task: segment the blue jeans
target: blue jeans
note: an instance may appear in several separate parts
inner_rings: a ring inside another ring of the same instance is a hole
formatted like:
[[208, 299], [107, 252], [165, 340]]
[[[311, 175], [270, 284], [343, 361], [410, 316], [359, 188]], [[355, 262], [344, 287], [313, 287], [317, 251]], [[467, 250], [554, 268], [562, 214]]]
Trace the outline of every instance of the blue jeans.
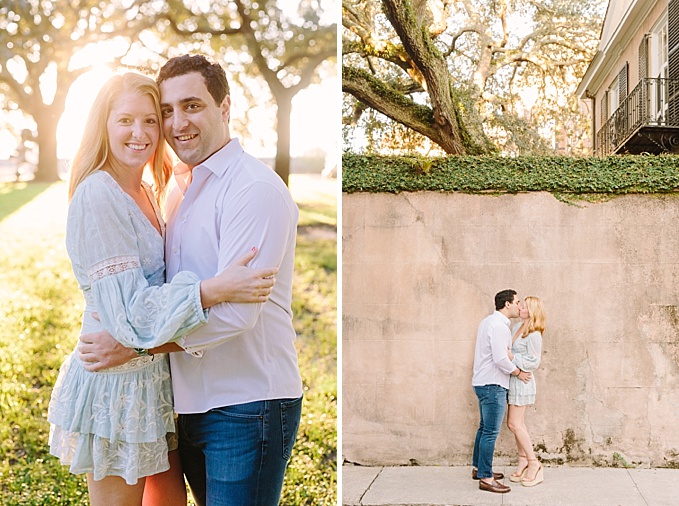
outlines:
[[180, 414], [178, 422], [179, 446], [182, 466], [196, 504], [200, 506], [273, 506], [278, 505], [286, 467], [296, 438], [301, 416], [302, 397], [295, 399], [280, 399], [254, 402], [217, 408], [201, 414]]
[[507, 389], [497, 385], [473, 386], [479, 402], [480, 421], [475, 440], [473, 454], [473, 466], [477, 468], [479, 479], [493, 477], [492, 465], [496, 439], [500, 431], [507, 404]]

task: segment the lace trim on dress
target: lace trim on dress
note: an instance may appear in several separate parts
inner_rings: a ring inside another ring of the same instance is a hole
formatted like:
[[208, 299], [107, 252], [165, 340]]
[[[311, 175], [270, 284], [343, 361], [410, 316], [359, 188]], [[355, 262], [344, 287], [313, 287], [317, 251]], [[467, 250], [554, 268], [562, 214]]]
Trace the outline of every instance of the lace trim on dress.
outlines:
[[89, 269], [87, 274], [90, 281], [93, 282], [100, 280], [107, 276], [118, 274], [125, 271], [137, 268], [141, 268], [141, 264], [139, 258], [135, 256], [120, 256], [118, 257], [114, 257], [98, 263], [94, 265]]
[[126, 363], [122, 365], [100, 370], [100, 373], [112, 373], [125, 372], [138, 369], [147, 365], [155, 360], [157, 360], [163, 356], [162, 354], [155, 354], [153, 355], [143, 356], [133, 359]]

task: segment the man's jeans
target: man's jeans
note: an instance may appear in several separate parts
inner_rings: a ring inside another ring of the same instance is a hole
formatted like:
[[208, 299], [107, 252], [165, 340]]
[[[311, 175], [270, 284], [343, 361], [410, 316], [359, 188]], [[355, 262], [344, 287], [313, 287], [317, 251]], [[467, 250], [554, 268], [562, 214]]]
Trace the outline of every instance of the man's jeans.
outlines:
[[507, 404], [507, 389], [497, 385], [473, 386], [479, 402], [480, 421], [474, 444], [473, 457], [473, 466], [478, 469], [478, 478], [493, 478], [492, 464], [496, 440], [500, 431]]
[[285, 399], [261, 401], [212, 409], [204, 414], [180, 414], [178, 422], [179, 444], [182, 466], [197, 505], [218, 506], [278, 506], [286, 466], [296, 437], [301, 417], [302, 397], [295, 399]]

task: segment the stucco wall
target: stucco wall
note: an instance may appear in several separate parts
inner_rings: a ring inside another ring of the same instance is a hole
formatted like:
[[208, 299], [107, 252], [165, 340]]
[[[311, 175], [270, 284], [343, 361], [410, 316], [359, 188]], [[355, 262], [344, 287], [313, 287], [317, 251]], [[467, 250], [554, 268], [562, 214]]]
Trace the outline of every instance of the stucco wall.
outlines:
[[[343, 455], [346, 460], [366, 464], [469, 464], [478, 418], [477, 400], [470, 385], [477, 323], [492, 311], [495, 292], [514, 287], [521, 297], [536, 295], [544, 299], [549, 323], [543, 342], [543, 364], [537, 372], [538, 403], [527, 410], [526, 420], [541, 458], [560, 462], [607, 465], [622, 458], [646, 466], [679, 466], [679, 238], [679, 197], [631, 196], [581, 207], [565, 204], [546, 193], [492, 196], [424, 192], [397, 194], [343, 194], [342, 377], [342, 417]], [[498, 442], [496, 455], [507, 457], [515, 453], [513, 439], [505, 426]]]

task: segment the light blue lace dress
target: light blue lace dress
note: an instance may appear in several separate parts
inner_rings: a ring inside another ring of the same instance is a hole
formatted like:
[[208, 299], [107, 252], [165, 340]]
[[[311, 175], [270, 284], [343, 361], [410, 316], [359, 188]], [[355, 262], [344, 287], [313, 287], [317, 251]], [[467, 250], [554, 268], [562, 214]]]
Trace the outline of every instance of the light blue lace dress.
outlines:
[[[542, 337], [540, 331], [534, 331], [524, 338], [518, 337], [514, 342], [511, 350], [514, 355], [513, 363], [522, 370], [533, 373], [537, 370], [540, 364], [542, 345]], [[536, 399], [536, 386], [535, 373], [529, 383], [525, 383], [514, 376], [510, 376], [508, 399], [508, 404], [519, 406], [534, 404]], [[513, 337], [521, 325], [519, 321], [512, 330]]]
[[[181, 272], [169, 284], [165, 284], [164, 239], [152, 225], [130, 196], [126, 194], [108, 173], [98, 170], [79, 185], [69, 207], [66, 240], [67, 251], [86, 303], [82, 323], [82, 334], [105, 329], [127, 347], [151, 348], [179, 338], [206, 322], [206, 314], [201, 307], [199, 278], [193, 273]], [[85, 372], [74, 350], [62, 366], [49, 403], [48, 419], [51, 425], [49, 443], [51, 452], [74, 473], [93, 473], [95, 481], [108, 476], [121, 476], [129, 484], [135, 484], [139, 478], [168, 470], [166, 433], [174, 431], [173, 402], [167, 355], [137, 358], [122, 366], [95, 373]], [[164, 233], [164, 224], [156, 206], [155, 211]], [[93, 318], [92, 312], [97, 312], [100, 322]], [[149, 187], [145, 188], [154, 203]]]

